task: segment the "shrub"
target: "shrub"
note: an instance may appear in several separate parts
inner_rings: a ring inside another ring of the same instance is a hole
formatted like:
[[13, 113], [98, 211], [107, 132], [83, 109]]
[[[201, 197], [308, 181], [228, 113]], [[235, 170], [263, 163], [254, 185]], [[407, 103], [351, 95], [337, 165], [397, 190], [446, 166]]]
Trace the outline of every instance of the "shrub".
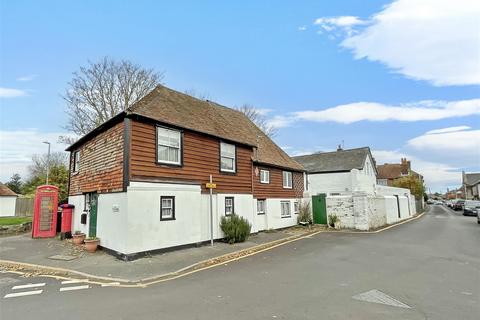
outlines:
[[299, 201], [299, 213], [297, 219], [297, 221], [298, 223], [303, 225], [307, 224], [311, 224], [314, 222], [313, 221], [310, 208], [310, 204], [309, 202], [305, 203], [303, 201]]
[[251, 224], [244, 218], [234, 214], [230, 215], [232, 216], [226, 217], [222, 217], [220, 225], [222, 231], [224, 232], [226, 241], [231, 244], [238, 242], [243, 242], [247, 239], [250, 234], [251, 228]]
[[337, 224], [338, 218], [336, 215], [328, 215], [328, 218], [329, 224], [331, 227], [335, 227], [336, 222]]

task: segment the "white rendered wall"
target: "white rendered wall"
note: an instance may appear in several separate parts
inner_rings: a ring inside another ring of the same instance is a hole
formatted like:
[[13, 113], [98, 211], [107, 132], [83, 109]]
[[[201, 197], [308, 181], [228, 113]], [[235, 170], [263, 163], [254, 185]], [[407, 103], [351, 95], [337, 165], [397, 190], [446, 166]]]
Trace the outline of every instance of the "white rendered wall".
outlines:
[[[294, 208], [294, 201], [298, 201], [295, 199], [284, 199], [270, 198], [266, 200], [267, 204], [266, 223], [268, 229], [276, 229], [289, 227], [297, 224], [297, 220], [298, 214], [295, 214], [293, 210]], [[290, 203], [291, 213], [290, 217], [281, 217], [281, 201], [289, 201]]]
[[15, 211], [16, 203], [17, 196], [0, 196], [0, 216], [3, 217], [9, 216], [13, 216], [15, 215]]
[[[200, 185], [170, 184], [131, 182], [127, 190], [128, 200], [128, 208], [126, 236], [127, 240], [123, 253], [128, 254], [194, 243], [201, 241], [201, 221], [202, 217], [201, 206], [201, 190]], [[160, 221], [160, 196], [175, 196], [175, 220]]]
[[84, 199], [84, 195], [77, 195], [73, 196], [69, 196], [68, 201], [68, 203], [74, 205], [72, 220], [72, 232], [79, 231], [84, 233], [88, 236], [88, 214], [87, 217], [87, 222], [86, 224], [82, 224], [80, 223], [81, 219], [81, 214], [83, 213], [85, 200]]
[[308, 190], [310, 194], [314, 195], [322, 193], [337, 193], [352, 192], [352, 177], [350, 172], [340, 172], [338, 173], [308, 174]]
[[121, 192], [123, 193], [117, 193], [99, 194], [98, 198], [97, 213], [97, 228], [96, 235], [100, 238], [101, 246], [120, 252], [124, 252], [127, 247], [127, 222], [128, 210], [127, 193]]

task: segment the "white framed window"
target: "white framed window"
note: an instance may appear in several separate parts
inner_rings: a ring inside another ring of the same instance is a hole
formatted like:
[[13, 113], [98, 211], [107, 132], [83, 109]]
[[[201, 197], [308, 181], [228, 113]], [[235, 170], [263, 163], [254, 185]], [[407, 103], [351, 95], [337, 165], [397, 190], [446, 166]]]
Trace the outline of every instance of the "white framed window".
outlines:
[[298, 214], [299, 212], [299, 203], [298, 201], [294, 201], [294, 208], [293, 210], [294, 214]]
[[291, 214], [290, 201], [281, 201], [281, 218], [284, 218], [291, 217]]
[[270, 183], [270, 171], [266, 170], [260, 170], [260, 183], [266, 184]]
[[234, 198], [232, 197], [225, 197], [225, 215], [228, 216], [232, 215], [234, 212]]
[[222, 142], [220, 142], [220, 170], [223, 172], [228, 172], [235, 173], [236, 171], [236, 149], [235, 145]]
[[266, 200], [264, 199], [258, 199], [257, 202], [257, 214], [260, 215], [265, 214], [266, 212]]
[[175, 220], [175, 197], [171, 196], [161, 196], [160, 216], [160, 220], [162, 221], [167, 220]]
[[79, 171], [80, 163], [80, 151], [75, 151], [73, 155], [74, 160], [73, 163], [73, 173], [77, 173]]
[[177, 130], [174, 130], [161, 127], [157, 127], [157, 162], [161, 163], [177, 165], [181, 165], [181, 154], [182, 150], [181, 141], [181, 132]]
[[283, 188], [290, 189], [292, 189], [293, 182], [292, 179], [292, 172], [287, 171], [283, 171]]

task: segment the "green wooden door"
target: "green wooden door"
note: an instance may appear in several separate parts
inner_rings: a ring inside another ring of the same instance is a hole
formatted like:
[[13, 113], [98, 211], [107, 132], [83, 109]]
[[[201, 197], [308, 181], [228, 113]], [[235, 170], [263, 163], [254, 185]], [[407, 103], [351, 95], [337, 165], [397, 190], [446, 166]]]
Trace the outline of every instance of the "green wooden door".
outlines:
[[94, 237], [96, 236], [97, 222], [97, 216], [98, 198], [98, 194], [96, 193], [91, 193], [90, 195], [90, 199], [89, 220], [89, 237]]
[[313, 216], [313, 220], [315, 224], [327, 224], [326, 203], [326, 194], [320, 194], [318, 195], [312, 196], [312, 204]]

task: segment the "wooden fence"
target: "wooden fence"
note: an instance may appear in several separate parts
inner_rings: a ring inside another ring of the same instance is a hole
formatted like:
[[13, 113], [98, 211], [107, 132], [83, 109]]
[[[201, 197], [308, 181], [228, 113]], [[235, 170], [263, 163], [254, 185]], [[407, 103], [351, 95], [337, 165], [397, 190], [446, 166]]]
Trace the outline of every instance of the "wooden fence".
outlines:
[[15, 216], [21, 217], [30, 216], [34, 215], [33, 214], [34, 206], [34, 198], [16, 198]]

